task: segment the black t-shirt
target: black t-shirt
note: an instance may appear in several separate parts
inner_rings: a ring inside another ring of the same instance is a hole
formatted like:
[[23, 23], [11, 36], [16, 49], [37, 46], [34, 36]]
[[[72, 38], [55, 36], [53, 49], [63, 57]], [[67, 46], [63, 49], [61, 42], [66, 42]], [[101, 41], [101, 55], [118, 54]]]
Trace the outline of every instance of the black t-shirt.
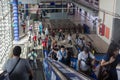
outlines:
[[[120, 62], [120, 55], [119, 53], [117, 57], [116, 55], [116, 58], [114, 62], [110, 64], [111, 68], [117, 69], [116, 68], [117, 64], [119, 64]], [[106, 54], [103, 59], [106, 61], [109, 61], [110, 60], [110, 56], [107, 54]]]
[[[109, 73], [109, 78], [106, 80], [118, 80], [118, 77], [116, 67], [119, 62], [120, 64], [120, 55], [119, 53], [116, 57], [115, 61], [112, 63], [106, 66], [106, 70], [107, 68]], [[104, 57], [105, 62], [106, 61], [109, 61], [110, 59], [110, 57], [107, 53]]]

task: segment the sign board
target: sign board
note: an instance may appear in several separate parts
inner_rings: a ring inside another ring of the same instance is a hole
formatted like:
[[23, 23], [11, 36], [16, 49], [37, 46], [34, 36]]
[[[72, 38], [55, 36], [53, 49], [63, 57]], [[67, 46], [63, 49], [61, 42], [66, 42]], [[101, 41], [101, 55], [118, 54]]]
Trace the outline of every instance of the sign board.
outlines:
[[39, 3], [40, 0], [18, 0], [18, 2], [21, 2], [23, 4], [34, 4]]

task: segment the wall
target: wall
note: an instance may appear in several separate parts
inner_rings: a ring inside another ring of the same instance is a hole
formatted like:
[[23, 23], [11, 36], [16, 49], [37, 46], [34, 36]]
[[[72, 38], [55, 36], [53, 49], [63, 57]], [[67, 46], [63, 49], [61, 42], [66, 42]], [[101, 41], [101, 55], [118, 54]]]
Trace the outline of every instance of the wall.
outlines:
[[112, 38], [117, 44], [118, 42], [120, 46], [120, 34], [119, 36], [120, 32], [120, 19], [114, 18], [113, 27], [114, 25], [113, 31], [113, 35], [112, 33], [113, 38]]
[[116, 7], [115, 12], [120, 15], [120, 0], [116, 0]]
[[[120, 34], [119, 36], [120, 30], [120, 18], [114, 18], [113, 27], [113, 32], [112, 30], [113, 34], [112, 33], [113, 38], [112, 38], [117, 44], [118, 42], [120, 46]], [[120, 9], [119, 4], [120, 6], [120, 0], [116, 0], [116, 5], [115, 14], [116, 12], [119, 16], [120, 14]]]
[[[109, 44], [111, 41], [112, 37], [112, 33], [113, 21], [113, 16], [109, 13], [113, 13], [115, 10], [115, 5], [114, 7], [115, 3], [114, 0], [100, 0], [99, 5], [99, 7], [100, 9], [105, 11], [105, 15], [103, 11], [99, 11], [99, 18], [103, 20], [100, 22], [105, 24], [105, 35], [104, 36], [100, 36], [99, 33], [99, 28], [98, 26], [98, 31], [97, 32], [98, 36], [102, 38], [103, 40]], [[107, 12], [107, 13], [106, 14], [106, 12]]]

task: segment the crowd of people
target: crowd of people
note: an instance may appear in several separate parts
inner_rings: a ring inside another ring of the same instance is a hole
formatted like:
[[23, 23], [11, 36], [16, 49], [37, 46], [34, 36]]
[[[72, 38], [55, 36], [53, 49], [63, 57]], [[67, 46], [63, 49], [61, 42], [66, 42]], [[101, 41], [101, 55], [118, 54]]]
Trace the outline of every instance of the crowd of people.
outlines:
[[[62, 44], [60, 45], [58, 45], [58, 42], [61, 41], [67, 40], [68, 42], [67, 44], [73, 45], [77, 45], [79, 49], [79, 52], [77, 57], [78, 61], [78, 71], [83, 73], [89, 76], [91, 76], [91, 73], [97, 71], [96, 69], [99, 65], [99, 70], [98, 74], [95, 74], [96, 76], [95, 80], [118, 80], [117, 72], [116, 67], [117, 65], [120, 61], [119, 46], [116, 45], [112, 43], [109, 48], [107, 53], [105, 55], [101, 62], [96, 61], [95, 55], [95, 51], [93, 46], [91, 42], [86, 41], [85, 37], [80, 37], [79, 33], [76, 33], [76, 36], [74, 40], [73, 37], [71, 33], [67, 34], [67, 37], [62, 31], [62, 29], [60, 29], [57, 35], [52, 33], [53, 31], [50, 33], [47, 28], [41, 32], [41, 30], [40, 29], [38, 33], [33, 31], [33, 26], [31, 25], [29, 29], [29, 38], [28, 40], [31, 44], [33, 41], [35, 47], [42, 44], [43, 48], [48, 50], [48, 57], [53, 58], [53, 59], [58, 61], [70, 67], [71, 65], [70, 58], [74, 55], [72, 49], [69, 48]], [[13, 57], [8, 60], [5, 64], [3, 68], [3, 70], [9, 72], [11, 76], [10, 77], [11, 80], [29, 80], [30, 76], [33, 77], [33, 73], [32, 69], [33, 65], [36, 69], [38, 68], [36, 59], [37, 59], [38, 54], [37, 53], [35, 50], [35, 49], [30, 50], [28, 55], [27, 56], [29, 60], [29, 61], [25, 59], [20, 58], [21, 51], [21, 47], [19, 46], [15, 46], [13, 50]], [[58, 36], [57, 38], [56, 40], [56, 36]], [[97, 67], [96, 65], [97, 63]]]
[[[90, 76], [94, 73], [95, 77], [94, 75], [95, 80], [118, 80], [117, 72], [116, 67], [119, 62], [120, 62], [119, 47], [116, 45], [115, 45], [111, 48], [109, 48], [102, 60], [103, 61], [97, 61], [94, 54], [95, 54], [95, 50], [91, 42], [90, 41], [86, 41], [85, 38], [85, 37], [80, 38], [78, 32], [76, 35], [75, 43], [80, 49], [78, 56], [78, 71]], [[51, 50], [49, 54], [49, 56], [56, 60], [57, 60], [62, 63], [68, 65], [66, 66], [70, 66], [70, 58], [68, 61], [68, 58], [69, 52], [68, 54], [67, 50], [64, 45], [59, 46], [57, 45], [57, 41], [54, 40], [51, 46], [52, 46]], [[65, 37], [63, 37], [62, 32], [60, 29], [58, 36], [58, 41], [60, 40], [64, 40]], [[73, 39], [71, 34], [68, 34], [68, 44], [69, 44], [73, 45], [72, 44]], [[106, 71], [106, 69], [109, 69], [107, 73]], [[101, 71], [105, 71], [106, 73], [105, 73]], [[69, 57], [72, 57], [71, 54]], [[107, 74], [108, 72], [109, 74], [109, 75]]]

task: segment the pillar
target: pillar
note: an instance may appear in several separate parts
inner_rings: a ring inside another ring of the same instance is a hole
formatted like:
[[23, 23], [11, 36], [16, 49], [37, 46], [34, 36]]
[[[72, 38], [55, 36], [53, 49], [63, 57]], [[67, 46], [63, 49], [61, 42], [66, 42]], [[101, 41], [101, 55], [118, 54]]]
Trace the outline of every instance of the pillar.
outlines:
[[28, 4], [25, 4], [26, 13], [25, 11], [26, 16], [30, 15], [29, 14], [28, 8], [29, 10]]
[[13, 24], [14, 30], [13, 28], [14, 34], [14, 39], [15, 41], [19, 41], [19, 22], [18, 9], [18, 0], [13, 0], [13, 5], [12, 3], [13, 11]]

